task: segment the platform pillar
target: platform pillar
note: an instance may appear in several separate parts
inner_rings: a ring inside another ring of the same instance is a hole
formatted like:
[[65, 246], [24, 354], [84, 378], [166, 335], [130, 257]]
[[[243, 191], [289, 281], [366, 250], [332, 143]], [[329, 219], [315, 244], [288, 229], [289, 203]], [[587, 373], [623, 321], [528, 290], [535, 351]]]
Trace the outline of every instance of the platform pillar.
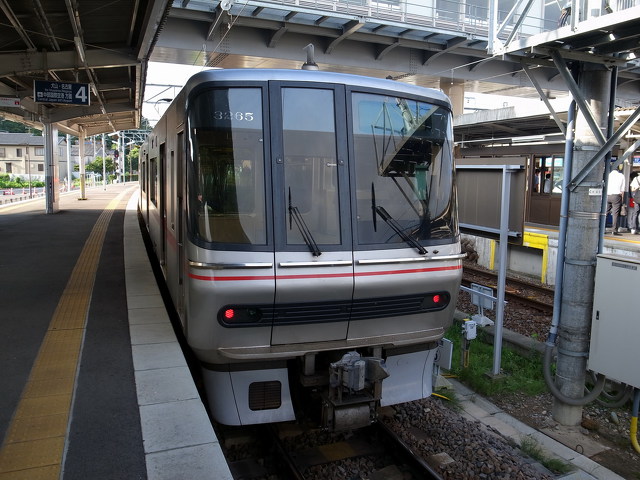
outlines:
[[[602, 184], [604, 172], [604, 162], [600, 162], [570, 195], [564, 264], [557, 267], [564, 269], [562, 288], [561, 306], [557, 345], [558, 351], [555, 384], [565, 398], [578, 400], [584, 396], [585, 379], [592, 315], [596, 258], [598, 251], [600, 213], [602, 202], [601, 196], [590, 194], [590, 189]], [[611, 73], [601, 65], [582, 63], [579, 69], [578, 85], [581, 95], [593, 114], [592, 118], [606, 137], [610, 94]], [[602, 146], [586, 120], [585, 112], [579, 110], [576, 117], [572, 172], [563, 172], [572, 178], [586, 166]], [[582, 418], [582, 407], [565, 403], [559, 398], [555, 398], [552, 411], [554, 419], [562, 425], [580, 425]]]
[[55, 150], [57, 142], [58, 131], [50, 121], [46, 120], [43, 123], [44, 148], [45, 158], [45, 209], [47, 214], [57, 213], [59, 210], [59, 183], [58, 160]]
[[441, 77], [440, 80], [440, 88], [450, 99], [452, 103], [453, 113], [453, 117], [464, 114], [464, 80]]

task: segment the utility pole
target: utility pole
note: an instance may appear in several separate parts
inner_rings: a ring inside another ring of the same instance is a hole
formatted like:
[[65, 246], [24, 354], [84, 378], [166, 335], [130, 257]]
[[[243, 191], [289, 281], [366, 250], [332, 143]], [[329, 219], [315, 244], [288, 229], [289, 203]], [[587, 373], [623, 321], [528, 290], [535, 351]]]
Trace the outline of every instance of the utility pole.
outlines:
[[[584, 397], [584, 392], [592, 314], [596, 261], [600, 232], [599, 228], [602, 200], [600, 195], [590, 194], [589, 189], [602, 188], [602, 195], [607, 195], [603, 185], [604, 162], [600, 162], [570, 194], [566, 242], [565, 264], [557, 266], [564, 269], [558, 343], [557, 367], [555, 378], [556, 385], [562, 394], [569, 399], [578, 399]], [[578, 86], [582, 97], [590, 109], [601, 132], [606, 136], [609, 105], [611, 72], [601, 65], [589, 63], [580, 63]], [[601, 142], [590, 126], [585, 113], [581, 108], [576, 117], [572, 172], [563, 172], [572, 178], [584, 169], [600, 149]], [[582, 405], [568, 405], [556, 396], [552, 411], [554, 419], [563, 425], [580, 425], [582, 418]], [[563, 195], [569, 194], [566, 190]]]

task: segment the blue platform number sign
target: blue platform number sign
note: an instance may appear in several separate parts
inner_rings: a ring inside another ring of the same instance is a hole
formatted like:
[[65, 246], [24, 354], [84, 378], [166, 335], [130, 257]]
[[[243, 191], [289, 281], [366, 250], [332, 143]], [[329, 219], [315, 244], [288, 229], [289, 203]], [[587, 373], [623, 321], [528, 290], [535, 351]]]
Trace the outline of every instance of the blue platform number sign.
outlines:
[[83, 83], [60, 82], [50, 81], [42, 81], [34, 80], [34, 98], [35, 102], [40, 103], [70, 104], [77, 105], [90, 105], [89, 84]]

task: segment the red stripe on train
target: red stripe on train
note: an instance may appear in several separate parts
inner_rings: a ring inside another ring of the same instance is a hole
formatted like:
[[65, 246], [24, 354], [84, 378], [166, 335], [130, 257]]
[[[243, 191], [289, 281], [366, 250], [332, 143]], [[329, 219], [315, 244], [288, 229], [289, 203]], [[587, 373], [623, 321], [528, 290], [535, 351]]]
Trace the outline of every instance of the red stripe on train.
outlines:
[[318, 279], [333, 278], [356, 277], [404, 274], [457, 270], [463, 269], [461, 265], [454, 266], [414, 269], [410, 269], [389, 271], [360, 272], [355, 274], [350, 273], [336, 274], [313, 274], [291, 275], [281, 275], [275, 276], [271, 275], [261, 276], [206, 276], [189, 273], [189, 277], [196, 280], [209, 281], [252, 281], [256, 280], [261, 281], [278, 279], [282, 280], [287, 279]]

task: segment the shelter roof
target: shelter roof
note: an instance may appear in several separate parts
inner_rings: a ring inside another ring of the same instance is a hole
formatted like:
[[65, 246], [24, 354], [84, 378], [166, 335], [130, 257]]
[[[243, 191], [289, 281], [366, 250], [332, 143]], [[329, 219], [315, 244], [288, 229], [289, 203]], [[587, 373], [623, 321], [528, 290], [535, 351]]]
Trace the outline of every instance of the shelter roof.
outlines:
[[[61, 132], [77, 135], [82, 131], [87, 135], [137, 128], [140, 123], [146, 73], [146, 63], [168, 10], [169, 0], [114, 0], [107, 2], [100, 0], [35, 0], [31, 3], [20, 0], [2, 0], [0, 15], [0, 96], [19, 99], [20, 106], [0, 106], [0, 114], [8, 119], [34, 125], [46, 122], [57, 123]], [[38, 103], [34, 97], [34, 80], [88, 84], [90, 99], [89, 105]]]

